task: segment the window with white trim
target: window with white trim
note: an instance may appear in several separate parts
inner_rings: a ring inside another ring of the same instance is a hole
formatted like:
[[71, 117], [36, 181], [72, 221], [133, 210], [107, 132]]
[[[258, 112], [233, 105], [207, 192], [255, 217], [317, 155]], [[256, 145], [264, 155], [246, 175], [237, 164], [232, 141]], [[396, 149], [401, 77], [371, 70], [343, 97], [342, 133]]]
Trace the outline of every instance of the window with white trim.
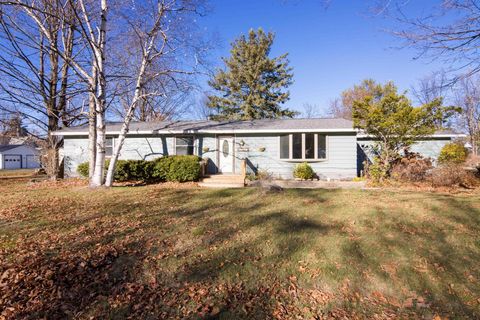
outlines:
[[114, 143], [113, 138], [109, 137], [108, 136], [105, 140], [105, 156], [107, 157], [111, 157], [113, 153]]
[[180, 137], [175, 137], [175, 147], [176, 155], [193, 155], [194, 153], [194, 140], [193, 136], [178, 136]]
[[285, 134], [280, 136], [280, 159], [285, 160], [301, 160], [305, 161], [314, 160], [322, 160], [326, 159], [327, 152], [326, 147], [326, 135], [315, 133], [294, 133], [290, 134]]

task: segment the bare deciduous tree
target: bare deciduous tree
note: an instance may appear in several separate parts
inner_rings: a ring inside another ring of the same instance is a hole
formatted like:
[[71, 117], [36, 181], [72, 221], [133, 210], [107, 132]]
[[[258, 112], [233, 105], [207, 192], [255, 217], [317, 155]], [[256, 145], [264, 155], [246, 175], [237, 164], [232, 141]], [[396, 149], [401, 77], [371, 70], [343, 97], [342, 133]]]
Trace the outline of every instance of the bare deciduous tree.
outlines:
[[393, 92], [395, 86], [390, 82], [386, 84], [384, 89], [380, 83], [378, 83], [372, 79], [364, 79], [361, 83], [343, 91], [340, 97], [336, 99], [331, 102], [329, 110], [329, 114], [337, 118], [352, 119], [352, 110], [354, 102], [362, 100], [368, 96], [372, 96], [374, 100], [379, 98], [383, 95], [388, 92]]
[[[105, 135], [105, 118], [107, 81], [106, 76], [105, 57], [107, 29], [107, 15], [108, 11], [107, 0], [89, 1], [80, 0], [52, 1], [57, 4], [55, 10], [47, 11], [41, 5], [41, 1], [15, 0], [17, 1], [1, 1], [0, 4], [11, 6], [16, 10], [22, 11], [30, 19], [24, 25], [35, 25], [40, 33], [39, 37], [45, 45], [70, 67], [81, 80], [85, 83], [90, 96], [89, 101], [89, 155], [89, 161], [91, 170], [90, 185], [96, 187], [104, 183]], [[62, 24], [79, 33], [79, 39], [77, 43], [83, 47], [69, 55], [67, 49], [68, 33], [62, 32], [55, 34], [50, 32], [48, 19], [58, 19]], [[54, 46], [56, 40], [63, 44], [63, 50]], [[86, 57], [86, 60], [80, 59]], [[56, 38], [60, 35], [60, 39]]]
[[[415, 4], [415, 1], [402, 1], [382, 0], [376, 11], [393, 18], [400, 24], [392, 33], [405, 41], [405, 45], [419, 50], [417, 58], [423, 57], [431, 59], [443, 59], [449, 72], [454, 72], [454, 76], [450, 81], [451, 85], [460, 79], [475, 74], [480, 71], [480, 57], [478, 53], [478, 47], [480, 43], [480, 30], [478, 26], [480, 22], [480, 7], [477, 0], [441, 0], [438, 6], [429, 6], [420, 17], [410, 13], [410, 5]], [[418, 9], [413, 11], [417, 13]]]
[[304, 118], [315, 118], [321, 116], [321, 114], [319, 106], [315, 104], [308, 103], [304, 103], [303, 106], [303, 111], [301, 112], [301, 116]]
[[450, 82], [447, 75], [445, 71], [437, 71], [439, 72], [434, 72], [427, 76], [419, 80], [416, 86], [412, 86], [411, 91], [413, 95], [419, 104], [425, 104], [429, 103], [438, 98], [443, 98], [444, 102], [445, 102], [450, 89]]
[[[74, 100], [81, 89], [77, 85], [78, 80], [72, 73], [69, 64], [62, 60], [61, 55], [72, 59], [74, 52], [74, 26], [67, 11], [61, 16], [56, 15], [59, 11], [63, 12], [65, 3], [52, 0], [42, 0], [24, 4], [29, 5], [28, 12], [17, 6], [15, 1], [9, 2], [0, 2], [0, 82], [0, 107], [2, 111], [18, 115], [24, 120], [25, 124], [31, 127], [30, 133], [38, 132], [38, 136], [45, 140], [45, 145], [48, 150], [46, 168], [49, 175], [54, 178], [58, 177], [60, 171], [59, 167], [58, 150], [62, 140], [51, 134], [63, 126], [68, 126], [77, 119], [79, 112]], [[37, 23], [32, 23], [30, 16], [34, 12], [37, 20], [43, 24], [41, 29]], [[65, 22], [70, 19], [69, 23]]]
[[454, 91], [455, 103], [457, 106], [461, 107], [463, 112], [461, 113], [462, 125], [467, 130], [472, 148], [472, 152], [476, 155], [478, 155], [480, 142], [480, 77], [471, 77], [469, 78], [460, 80], [455, 87]]
[[[144, 103], [149, 101], [151, 97], [168, 97], [169, 91], [165, 89], [169, 83], [179, 88], [179, 83], [175, 76], [181, 74], [191, 74], [195, 71], [185, 65], [185, 60], [180, 63], [175, 63], [176, 58], [171, 62], [172, 56], [184, 53], [185, 44], [189, 42], [183, 30], [188, 22], [187, 16], [198, 11], [199, 2], [194, 0], [177, 1], [173, 0], [152, 0], [146, 2], [144, 7], [138, 5], [134, 15], [135, 19], [131, 19], [132, 15], [125, 15], [128, 23], [134, 31], [134, 40], [131, 44], [136, 44], [138, 50], [133, 49], [133, 56], [127, 60], [139, 62], [136, 73], [133, 95], [124, 117], [122, 126], [113, 151], [106, 178], [105, 186], [112, 186], [115, 166], [119, 156], [131, 122], [139, 105], [145, 106]], [[146, 108], [140, 111], [146, 112]], [[159, 91], [149, 91], [153, 89]], [[146, 15], [141, 14], [143, 11]]]
[[420, 84], [417, 98], [430, 100], [434, 96], [446, 95], [446, 88], [453, 88], [454, 103], [464, 110], [461, 116], [463, 124], [462, 130], [468, 131], [475, 153], [478, 146], [478, 98], [478, 80], [476, 76], [480, 71], [480, 56], [477, 51], [480, 43], [480, 7], [477, 0], [442, 0], [438, 6], [428, 8], [424, 15], [418, 16], [412, 15], [409, 10], [410, 1], [382, 1], [381, 12], [395, 18], [401, 25], [393, 33], [405, 41], [406, 46], [412, 47], [418, 50], [418, 58], [423, 57], [431, 59], [442, 59], [449, 77], [443, 72], [434, 76]]
[[[88, 102], [90, 186], [95, 187], [105, 185], [105, 151], [107, 107], [112, 103], [123, 102], [124, 125], [118, 138], [111, 164], [106, 185], [111, 185], [114, 165], [118, 157], [131, 120], [136, 117], [140, 120], [146, 120], [171, 117], [178, 112], [191, 88], [186, 85], [191, 83], [178, 75], [188, 75], [195, 72], [195, 67], [202, 64], [203, 54], [206, 48], [193, 39], [198, 36], [190, 28], [193, 20], [186, 19], [191, 14], [197, 14], [203, 0], [150, 0], [132, 4], [127, 1], [117, 1], [110, 3], [106, 0], [56, 0], [30, 1], [26, 0], [4, 1], [0, 0], [0, 4], [22, 14], [26, 18], [19, 25], [20, 30], [26, 26], [35, 26], [42, 50], [38, 52], [52, 53], [60, 71], [52, 73], [68, 76], [75, 75], [84, 92], [88, 93]], [[52, 33], [48, 20], [58, 21], [62, 29], [57, 33]], [[44, 80], [44, 64], [39, 67], [40, 87], [52, 80]], [[55, 98], [65, 102], [67, 95], [64, 89]], [[192, 48], [195, 53], [190, 57], [194, 64], [183, 58]], [[125, 52], [123, 64], [115, 52]], [[54, 9], [46, 10], [44, 3], [57, 5]], [[18, 22], [12, 12], [12, 22]], [[107, 14], [111, 20], [107, 29]], [[56, 118], [65, 119], [56, 114]], [[63, 78], [59, 82], [64, 85]], [[68, 80], [65, 85], [68, 89]]]

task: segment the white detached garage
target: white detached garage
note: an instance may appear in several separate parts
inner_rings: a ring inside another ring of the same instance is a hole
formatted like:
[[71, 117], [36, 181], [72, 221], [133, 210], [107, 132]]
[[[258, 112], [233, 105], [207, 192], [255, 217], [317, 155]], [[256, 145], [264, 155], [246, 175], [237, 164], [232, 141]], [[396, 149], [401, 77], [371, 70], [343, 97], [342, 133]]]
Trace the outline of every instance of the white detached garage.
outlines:
[[0, 145], [0, 170], [4, 170], [27, 169], [40, 168], [39, 156], [39, 152], [33, 147], [26, 145]]

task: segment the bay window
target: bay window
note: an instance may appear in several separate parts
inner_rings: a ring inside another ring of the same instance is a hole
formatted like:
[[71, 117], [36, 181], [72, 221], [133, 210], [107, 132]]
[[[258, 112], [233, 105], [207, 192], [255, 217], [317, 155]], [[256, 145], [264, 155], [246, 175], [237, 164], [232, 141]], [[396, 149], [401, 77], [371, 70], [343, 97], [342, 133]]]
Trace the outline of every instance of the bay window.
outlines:
[[300, 160], [307, 161], [322, 160], [326, 159], [327, 154], [326, 147], [326, 135], [315, 133], [294, 133], [292, 134], [285, 134], [280, 136], [280, 159], [287, 160]]

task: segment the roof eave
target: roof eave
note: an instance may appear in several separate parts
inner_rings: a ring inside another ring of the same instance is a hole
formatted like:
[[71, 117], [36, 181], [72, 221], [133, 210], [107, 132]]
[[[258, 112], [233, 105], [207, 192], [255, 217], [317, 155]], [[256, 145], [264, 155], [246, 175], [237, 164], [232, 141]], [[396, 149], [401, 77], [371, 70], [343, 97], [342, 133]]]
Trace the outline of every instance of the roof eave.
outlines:
[[[442, 138], [464, 138], [468, 136], [465, 134], [453, 133], [451, 134], [436, 134], [428, 135], [425, 137]], [[358, 135], [357, 133], [357, 138], [374, 138], [374, 136], [373, 135], [363, 134], [359, 133]]]
[[[149, 130], [132, 130], [128, 132], [129, 135], [136, 134], [134, 135], [155, 134], [229, 134], [266, 133], [308, 133], [312, 132], [343, 133], [354, 133], [358, 131], [356, 129], [346, 128], [328, 128], [324, 129], [320, 128], [314, 129], [282, 129], [256, 130], [245, 129], [217, 130]], [[88, 135], [88, 131], [68, 131], [66, 132], [58, 131], [51, 133], [56, 136], [81, 136]], [[118, 135], [120, 131], [106, 131], [106, 135]]]

